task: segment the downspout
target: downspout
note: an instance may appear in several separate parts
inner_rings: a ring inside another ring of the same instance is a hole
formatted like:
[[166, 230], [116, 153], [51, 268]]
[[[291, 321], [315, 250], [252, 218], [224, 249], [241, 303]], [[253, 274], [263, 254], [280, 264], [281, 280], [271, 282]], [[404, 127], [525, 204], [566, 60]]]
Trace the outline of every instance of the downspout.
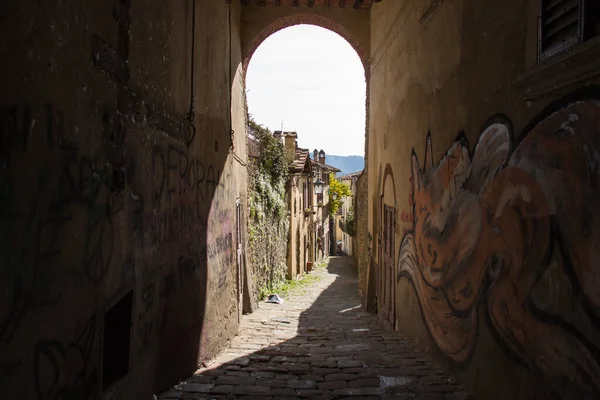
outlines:
[[232, 86], [233, 82], [232, 75], [232, 33], [231, 0], [227, 0], [228, 6], [228, 18], [229, 52], [229, 77], [228, 81], [229, 85], [228, 89], [229, 91], [229, 118], [230, 140], [230, 149], [232, 153], [233, 157], [238, 163], [244, 167], [248, 164], [235, 152], [234, 139], [235, 132], [232, 127], [233, 126], [232, 119]]
[[232, 34], [231, 11], [231, 0], [228, 0], [228, 38], [229, 44], [228, 48], [229, 54], [229, 85], [228, 89], [229, 93], [229, 118], [230, 140], [230, 147], [235, 156], [234, 141], [234, 131], [232, 128], [232, 118], [231, 114], [232, 108], [232, 55]]
[[196, 14], [196, 0], [192, 0], [192, 10], [191, 49], [190, 73], [191, 77], [190, 92], [190, 97], [189, 110], [187, 116], [187, 120], [192, 130], [192, 134], [187, 144], [187, 147], [190, 147], [195, 137], [196, 133], [196, 128], [193, 122], [195, 117], [194, 102], [195, 101], [194, 94], [194, 76], [195, 44], [195, 36]]

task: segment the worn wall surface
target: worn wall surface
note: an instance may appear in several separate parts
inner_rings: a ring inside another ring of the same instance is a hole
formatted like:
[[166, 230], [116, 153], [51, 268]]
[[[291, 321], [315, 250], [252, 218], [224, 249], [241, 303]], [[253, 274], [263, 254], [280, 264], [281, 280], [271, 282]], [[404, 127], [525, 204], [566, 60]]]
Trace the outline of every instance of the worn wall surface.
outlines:
[[[9, 399], [96, 398], [103, 390], [114, 399], [146, 398], [194, 370], [198, 362], [213, 355], [237, 331], [239, 291], [235, 249], [235, 201], [247, 192], [243, 165], [232, 159], [229, 110], [243, 121], [239, 12], [234, 4], [230, 38], [229, 7], [225, 2], [197, 0], [194, 75], [195, 130], [185, 118], [190, 105], [192, 1], [135, 0], [38, 2], [9, 0], [0, 6], [2, 72], [0, 102], [0, 226], [2, 249], [0, 253], [0, 397]], [[244, 127], [235, 128], [235, 150], [245, 155]]]
[[[281, 220], [274, 210], [274, 205], [269, 204], [259, 192], [269, 190], [265, 185], [269, 185], [269, 177], [260, 171], [253, 161], [249, 168], [249, 198], [255, 198], [251, 202], [249, 219], [247, 228], [249, 240], [248, 256], [249, 268], [257, 292], [253, 293], [254, 297], [267, 289], [284, 283], [288, 272], [288, 249], [290, 237], [290, 222], [287, 218], [289, 211], [286, 203]], [[256, 183], [257, 179], [262, 181], [262, 187], [258, 188]]]
[[353, 243], [354, 247], [354, 258], [357, 264], [359, 281], [358, 286], [359, 295], [362, 297], [366, 294], [366, 284], [368, 261], [368, 243], [367, 239], [368, 229], [368, 206], [367, 201], [368, 191], [368, 177], [366, 173], [362, 173], [356, 180], [356, 193], [354, 205], [354, 210], [356, 233]]
[[[373, 236], [369, 274], [375, 279], [381, 268], [381, 257], [376, 248], [381, 235], [382, 207], [396, 207], [395, 244], [395, 321], [397, 328], [448, 366], [479, 398], [597, 398], [600, 392], [600, 341], [598, 271], [599, 182], [598, 171], [600, 105], [595, 89], [577, 90], [598, 81], [582, 79], [594, 72], [571, 74], [594, 64], [598, 58], [580, 52], [567, 70], [560, 66], [569, 56], [535, 67], [538, 1], [475, 2], [469, 1], [406, 0], [377, 2], [372, 11], [368, 192], [369, 196], [369, 234]], [[373, 295], [372, 278], [368, 286]]]

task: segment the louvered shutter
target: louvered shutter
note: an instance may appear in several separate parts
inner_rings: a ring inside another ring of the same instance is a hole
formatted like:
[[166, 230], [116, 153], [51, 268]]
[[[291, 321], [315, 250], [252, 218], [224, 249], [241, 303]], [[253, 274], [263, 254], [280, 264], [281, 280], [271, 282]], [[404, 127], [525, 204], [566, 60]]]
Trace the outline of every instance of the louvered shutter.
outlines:
[[584, 4], [582, 0], [542, 0], [542, 9], [539, 21], [539, 45], [538, 45], [540, 61], [569, 49], [582, 41]]

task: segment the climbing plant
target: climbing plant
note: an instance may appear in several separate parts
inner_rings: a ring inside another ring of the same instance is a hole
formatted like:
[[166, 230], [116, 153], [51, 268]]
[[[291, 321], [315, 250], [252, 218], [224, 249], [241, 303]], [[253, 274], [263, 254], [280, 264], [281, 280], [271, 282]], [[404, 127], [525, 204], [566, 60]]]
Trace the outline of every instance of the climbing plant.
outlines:
[[278, 222], [282, 222], [286, 214], [285, 191], [285, 185], [289, 175], [288, 168], [289, 163], [286, 157], [284, 147], [272, 134], [268, 129], [257, 123], [249, 116], [249, 125], [254, 131], [256, 137], [259, 143], [260, 151], [260, 156], [256, 164], [257, 169], [254, 179], [254, 186], [251, 190], [250, 205], [250, 212], [251, 216], [259, 221], [265, 217], [265, 213], [270, 213], [275, 216]]
[[349, 186], [338, 181], [331, 172], [329, 182], [329, 211], [330, 215], [334, 215], [336, 213], [343, 203], [343, 197], [347, 196], [351, 196], [351, 192]]
[[285, 194], [285, 189], [288, 176], [288, 161], [285, 156], [285, 149], [281, 142], [274, 138], [272, 134], [268, 129], [257, 123], [249, 115], [248, 124], [258, 142], [259, 156], [251, 162], [248, 168], [249, 180], [248, 188], [249, 218], [248, 224], [249, 250], [248, 258], [252, 269], [252, 274], [259, 299], [270, 292], [272, 288], [277, 287], [285, 282], [287, 267], [287, 252], [289, 229], [288, 212]]

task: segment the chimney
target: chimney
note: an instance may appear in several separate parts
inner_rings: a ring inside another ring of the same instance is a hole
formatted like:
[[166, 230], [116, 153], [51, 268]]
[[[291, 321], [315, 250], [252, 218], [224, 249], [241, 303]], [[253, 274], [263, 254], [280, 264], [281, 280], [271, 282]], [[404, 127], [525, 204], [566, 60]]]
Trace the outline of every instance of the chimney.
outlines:
[[316, 148], [313, 153], [314, 155], [313, 157], [314, 161], [318, 161], [318, 151]]
[[283, 134], [285, 146], [285, 150], [286, 156], [291, 160], [295, 159], [294, 158], [295, 152], [297, 145], [297, 133], [295, 132], [285, 132]]
[[325, 153], [323, 150], [319, 150], [321, 151], [317, 154], [319, 155], [318, 162], [322, 164], [325, 164], [325, 158], [326, 160]]
[[283, 144], [283, 138], [282, 131], [274, 131], [273, 134], [274, 138]]

